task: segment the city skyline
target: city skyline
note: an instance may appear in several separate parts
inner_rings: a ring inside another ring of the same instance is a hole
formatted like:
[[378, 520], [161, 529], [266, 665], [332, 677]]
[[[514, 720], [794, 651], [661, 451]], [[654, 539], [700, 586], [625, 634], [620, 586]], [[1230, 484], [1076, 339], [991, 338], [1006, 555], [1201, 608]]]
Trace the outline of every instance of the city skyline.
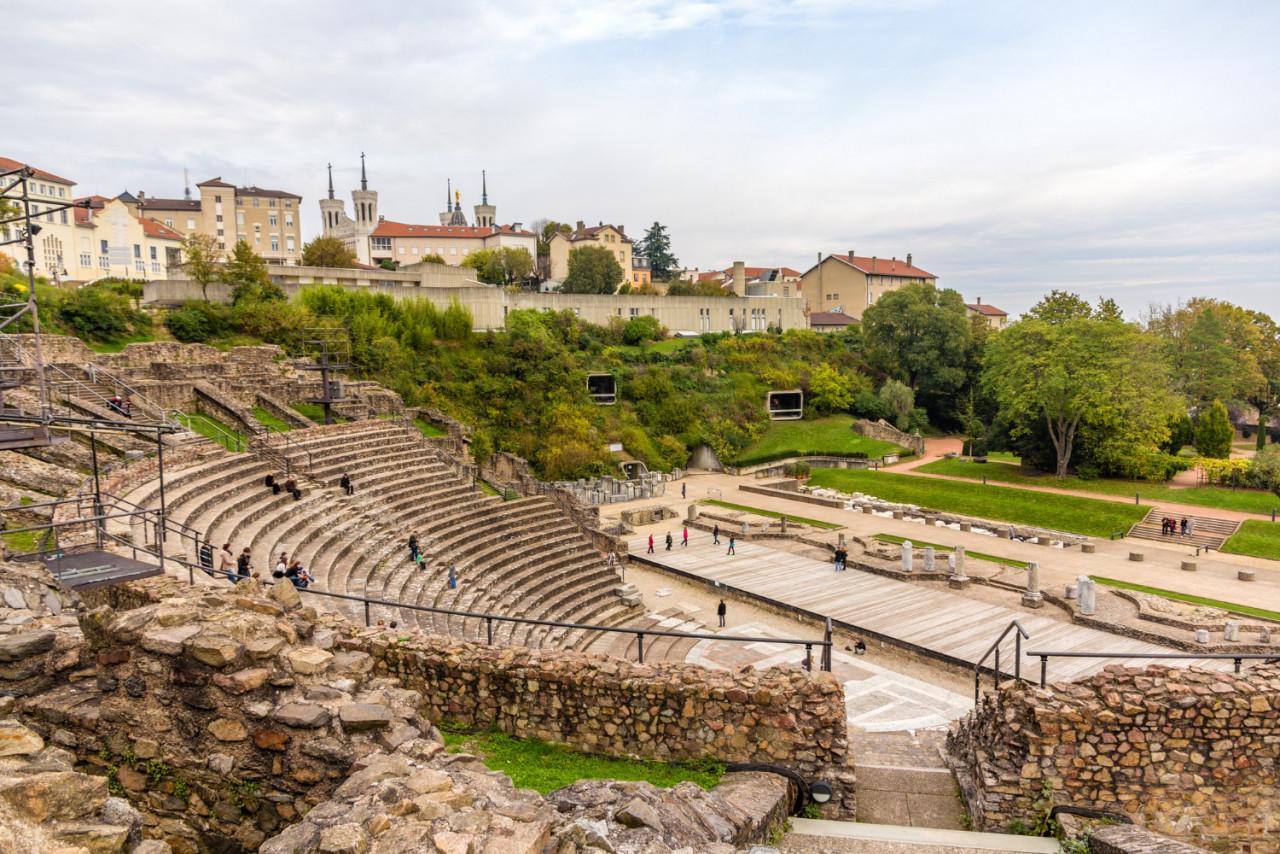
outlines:
[[[622, 224], [635, 239], [656, 219], [668, 227], [680, 262], [708, 271], [739, 260], [806, 270], [821, 252], [906, 257], [965, 295], [1019, 314], [1053, 287], [1117, 300], [1132, 319], [1149, 304], [1211, 295], [1280, 316], [1279, 110], [1268, 93], [1280, 64], [1269, 44], [1280, 10], [1264, 3], [1083, 3], [1060, 9], [1011, 3], [596, 3], [584, 5], [309, 4], [305, 19], [292, 7], [232, 5], [200, 8], [70, 3], [56, 9], [14, 8], [17, 65], [41, 66], [6, 93], [11, 115], [33, 116], [35, 131], [10, 142], [3, 153], [78, 182], [77, 194], [181, 196], [184, 167], [194, 183], [212, 178], [300, 193], [304, 240], [317, 234], [330, 161], [338, 196], [358, 187], [362, 150], [383, 216], [396, 221], [433, 223], [451, 178], [467, 213], [479, 200], [482, 168], [501, 223], [551, 219]], [[130, 46], [118, 53], [82, 50], [87, 44]]]

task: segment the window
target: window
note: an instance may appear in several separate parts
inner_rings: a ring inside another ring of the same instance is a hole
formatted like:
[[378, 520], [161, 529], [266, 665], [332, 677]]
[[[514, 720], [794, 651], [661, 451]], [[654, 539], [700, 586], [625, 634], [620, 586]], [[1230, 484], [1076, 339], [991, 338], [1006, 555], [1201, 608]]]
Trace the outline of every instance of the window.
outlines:
[[60, 216], [61, 224], [66, 225], [68, 224], [68, 220], [67, 211], [64, 210], [60, 212]]
[[285, 200], [285, 207], [288, 208], [292, 208], [292, 201]]
[[236, 205], [239, 206], [243, 206], [243, 199], [237, 197], [236, 201]]
[[295, 243], [293, 235], [286, 235], [286, 247], [287, 251], [291, 253], [295, 251]]
[[[402, 255], [406, 254], [406, 251], [405, 246], [402, 245], [398, 247], [398, 254]], [[416, 253], [416, 249], [415, 247], [415, 251]]]
[[42, 195], [47, 194], [47, 186], [44, 184], [39, 184], [39, 193]]
[[273, 212], [269, 216], [269, 225], [272, 227], [278, 227], [277, 214]]
[[215, 195], [214, 198], [215, 203], [221, 203], [222, 199], [220, 195]]
[[219, 248], [225, 250], [226, 246], [225, 241], [223, 240], [219, 240], [218, 243]]
[[285, 214], [285, 226], [291, 228], [292, 228], [294, 223], [293, 216], [291, 213]]
[[419, 254], [419, 247], [415, 245], [415, 246], [412, 247], [412, 254], [417, 255]]
[[243, 242], [247, 239], [245, 233], [242, 232], [237, 234], [237, 240]]
[[373, 237], [371, 240], [372, 247], [374, 250], [387, 251], [391, 251], [391, 237]]
[[457, 246], [451, 246], [450, 249], [450, 255], [455, 255], [457, 254], [456, 247]]
[[629, 316], [634, 319], [640, 316], [640, 309], [636, 308], [631, 308], [629, 311]]
[[276, 207], [276, 201], [273, 199], [269, 199], [268, 202], [268, 206], [271, 207]]
[[216, 217], [216, 222], [220, 223], [223, 222], [223, 218], [222, 214], [217, 214]]
[[244, 212], [242, 211], [236, 211], [236, 224], [241, 227], [245, 225]]
[[108, 254], [108, 241], [104, 239], [100, 241], [100, 253], [104, 255]]
[[873, 304], [873, 296], [872, 292], [868, 289], [867, 298], [867, 304], [869, 305]]
[[173, 226], [173, 221], [171, 217], [165, 219], [165, 225], [170, 228], [174, 227]]
[[141, 257], [141, 246], [138, 244], [133, 244], [133, 257], [136, 259]]
[[58, 194], [59, 198], [66, 198], [66, 193], [65, 188], [59, 186], [58, 190]]
[[270, 244], [272, 252], [279, 252], [279, 239], [278, 235], [274, 234], [270, 238]]
[[639, 283], [639, 278], [640, 278], [638, 273], [633, 273], [633, 282]]
[[252, 201], [252, 206], [256, 207], [260, 206], [260, 200], [257, 198], [253, 198]]
[[99, 268], [110, 270], [110, 257], [105, 254], [99, 256]]
[[217, 236], [219, 237], [223, 237], [224, 235], [224, 229], [220, 227], [216, 231]]
[[192, 231], [195, 227], [195, 221], [193, 217], [188, 217], [187, 222], [187, 229]]
[[151, 260], [157, 260], [157, 249], [154, 245], [149, 248], [149, 256]]
[[87, 267], [91, 266], [91, 253], [83, 252], [79, 254], [79, 262], [81, 267]]
[[54, 222], [54, 211], [49, 211], [46, 215], [46, 221], [51, 223]]

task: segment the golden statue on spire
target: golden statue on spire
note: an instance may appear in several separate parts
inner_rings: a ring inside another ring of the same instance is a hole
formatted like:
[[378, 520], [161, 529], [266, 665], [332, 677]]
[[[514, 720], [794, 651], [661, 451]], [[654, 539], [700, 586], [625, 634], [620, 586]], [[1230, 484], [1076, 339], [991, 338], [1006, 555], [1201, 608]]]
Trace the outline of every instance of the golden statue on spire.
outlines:
[[455, 204], [460, 204], [460, 191], [455, 191]]

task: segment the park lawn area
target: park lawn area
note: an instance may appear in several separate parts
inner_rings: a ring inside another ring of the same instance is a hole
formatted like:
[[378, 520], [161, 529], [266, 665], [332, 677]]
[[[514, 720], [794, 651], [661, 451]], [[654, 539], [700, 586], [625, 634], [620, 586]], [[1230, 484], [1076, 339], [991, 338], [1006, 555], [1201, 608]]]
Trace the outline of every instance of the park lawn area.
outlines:
[[273, 430], [282, 431], [287, 431], [293, 429], [292, 425], [275, 416], [264, 408], [260, 407], [253, 407], [252, 412], [255, 418], [263, 425]]
[[1146, 593], [1184, 602], [1214, 607], [1235, 613], [1280, 621], [1280, 613], [1251, 606], [1235, 604], [1193, 595], [1160, 589], [1118, 580], [1095, 576], [1090, 576], [1095, 582], [1121, 589]]
[[1020, 456], [1016, 454], [1008, 452], [991, 452], [986, 455], [989, 460], [997, 462], [1020, 464], [1021, 460]]
[[476, 734], [453, 733], [445, 730], [443, 734], [447, 751], [454, 753], [466, 752], [479, 756], [490, 768], [507, 773], [517, 788], [532, 788], [544, 795], [582, 779], [608, 779], [630, 781], [647, 781], [660, 788], [670, 788], [681, 782], [692, 781], [706, 790], [715, 786], [726, 771], [719, 763], [676, 765], [580, 754], [565, 746], [531, 739], [517, 739], [504, 733], [488, 731]]
[[785, 515], [788, 520], [816, 527], [832, 530], [841, 529], [842, 525], [801, 517], [791, 514], [784, 514], [779, 512], [751, 507], [717, 500], [703, 500], [702, 503], [767, 517], [780, 519]]
[[[1027, 568], [1027, 562], [992, 555], [980, 552], [966, 550], [966, 557], [1019, 568]], [[923, 547], [932, 546], [937, 553], [946, 554], [954, 551], [954, 547], [942, 545], [910, 537], [913, 547]], [[903, 537], [881, 533], [873, 535], [875, 539], [900, 544], [909, 539]]]
[[1127, 531], [1149, 511], [1150, 507], [1072, 496], [1058, 495], [1049, 500], [1041, 493], [1009, 487], [940, 480], [893, 473], [834, 469], [822, 469], [814, 472], [809, 485], [832, 488], [846, 492], [862, 492], [890, 502], [912, 504], [931, 509], [1100, 537], [1108, 536], [1115, 532]]
[[1242, 523], [1241, 529], [1224, 543], [1220, 551], [1280, 560], [1280, 524], [1259, 520], [1247, 520]]
[[1204, 487], [1172, 488], [1164, 484], [1150, 482], [1106, 479], [1084, 480], [1071, 476], [1058, 481], [1048, 474], [1028, 474], [1019, 467], [976, 463], [967, 460], [943, 459], [921, 466], [917, 470], [922, 472], [980, 480], [985, 474], [988, 480], [1007, 484], [1045, 486], [1089, 492], [1132, 499], [1135, 493], [1140, 494], [1144, 500], [1165, 501], [1212, 508], [1264, 514], [1279, 506], [1280, 500], [1272, 493], [1266, 491]]
[[908, 450], [893, 443], [862, 437], [852, 432], [853, 416], [844, 414], [796, 421], [774, 421], [762, 437], [742, 452], [731, 464], [740, 466], [767, 462], [794, 456], [827, 454], [848, 457], [859, 452], [874, 460], [890, 453], [906, 454]]
[[[228, 450], [233, 452], [245, 450], [243, 438], [238, 447], [234, 438], [237, 431], [216, 419], [204, 414], [184, 414], [180, 422], [187, 424], [194, 431], [220, 444]], [[228, 438], [226, 434], [231, 434], [232, 438]]]

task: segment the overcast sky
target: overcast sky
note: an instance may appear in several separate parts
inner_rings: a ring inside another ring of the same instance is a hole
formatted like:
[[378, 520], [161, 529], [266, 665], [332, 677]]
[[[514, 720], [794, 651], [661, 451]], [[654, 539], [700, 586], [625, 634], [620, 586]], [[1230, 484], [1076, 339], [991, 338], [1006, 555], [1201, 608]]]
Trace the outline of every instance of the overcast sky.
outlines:
[[1280, 316], [1280, 2], [901, 2], [601, 0], [590, 2], [271, 2], [167, 3], [117, 1], [10, 4], [4, 154], [77, 181], [79, 193], [181, 195], [184, 166], [194, 183], [214, 177], [302, 194], [304, 235], [316, 234], [329, 161], [340, 195], [358, 186], [361, 150], [384, 217], [404, 222], [435, 222], [451, 177], [467, 210], [478, 201], [482, 168], [501, 222], [553, 219], [622, 223], [635, 238], [655, 219], [668, 226], [680, 262], [710, 270], [735, 261], [808, 269], [820, 251], [905, 257], [964, 294], [1017, 314], [1053, 287], [1115, 298], [1132, 317], [1154, 302], [1213, 295]]

